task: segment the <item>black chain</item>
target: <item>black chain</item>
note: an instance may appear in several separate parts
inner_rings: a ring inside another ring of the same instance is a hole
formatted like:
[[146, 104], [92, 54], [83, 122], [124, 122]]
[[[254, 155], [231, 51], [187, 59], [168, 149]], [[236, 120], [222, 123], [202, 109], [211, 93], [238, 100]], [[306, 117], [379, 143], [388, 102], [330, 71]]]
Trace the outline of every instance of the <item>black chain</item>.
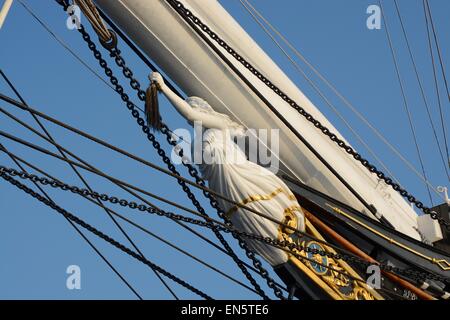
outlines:
[[[280, 288], [277, 287], [274, 280], [269, 276], [268, 272], [262, 265], [261, 261], [257, 258], [255, 254], [240, 237], [233, 234], [233, 237], [237, 239], [241, 248], [245, 250], [246, 256], [251, 259], [254, 266], [258, 272], [266, 281], [268, 285], [274, 292], [275, 296], [281, 299], [285, 299]], [[134, 78], [131, 70], [127, 67], [123, 58], [120, 54], [120, 50], [116, 48], [110, 50], [112, 58], [114, 56], [117, 65], [122, 68], [124, 76], [130, 80], [130, 86], [137, 91], [138, 98], [142, 101], [145, 101], [145, 91], [142, 90], [138, 81]], [[258, 292], [264, 299], [269, 299], [247, 270], [245, 266], [239, 259], [225, 240], [221, 234], [213, 229], [217, 237], [225, 248], [232, 256], [233, 260], [237, 263], [239, 267]], [[183, 190], [199, 212], [206, 217], [209, 217], [186, 183], [181, 180], [177, 180]], [[203, 190], [204, 196], [209, 199], [210, 204], [217, 212], [219, 217], [223, 219], [227, 225], [231, 226], [232, 224], [220, 207], [215, 197], [207, 191]], [[183, 166], [187, 168], [189, 173], [196, 181], [196, 183], [202, 186], [206, 186], [206, 182], [201, 177], [196, 168], [186, 161], [182, 161]], [[171, 131], [165, 123], [161, 122], [161, 131], [166, 137], [167, 142], [172, 146], [177, 146], [177, 141]], [[179, 175], [179, 173], [167, 157], [167, 163], [162, 155], [164, 162], [168, 165], [169, 170], [173, 173]], [[181, 158], [184, 158], [183, 150], [174, 149]], [[137, 123], [143, 128], [147, 126]], [[161, 154], [157, 147], [153, 146], [158, 150], [158, 154]]]
[[64, 191], [68, 191], [85, 197], [89, 196], [95, 200], [100, 200], [104, 202], [108, 202], [139, 211], [166, 217], [170, 219], [188, 223], [207, 228], [212, 228], [211, 223], [206, 222], [170, 212], [167, 212], [154, 206], [148, 206], [144, 204], [139, 204], [133, 201], [130, 201], [113, 196], [111, 196], [75, 186], [71, 186], [60, 181], [42, 177], [13, 169], [0, 166], [0, 174], [5, 173], [11, 176], [29, 180], [33, 182], [54, 188], [58, 188]]
[[[213, 225], [212, 222], [206, 222], [170, 212], [167, 212], [159, 208], [147, 206], [145, 204], [141, 204], [112, 196], [69, 185], [60, 181], [50, 179], [14, 169], [0, 166], [0, 175], [8, 174], [13, 177], [17, 177], [48, 186], [81, 195], [85, 197], [88, 196], [104, 202], [108, 202], [139, 211], [166, 217], [172, 220], [180, 221], [211, 229], [216, 228], [221, 231], [261, 242], [275, 247], [284, 248], [300, 259], [306, 259], [297, 253], [303, 251], [307, 253], [317, 254], [338, 260], [341, 260], [359, 265], [361, 267], [366, 268], [373, 263], [354, 255], [346, 253], [339, 254], [305, 246], [299, 244], [239, 231], [231, 226]], [[380, 263], [380, 269], [390, 272], [404, 275], [419, 282], [429, 279], [450, 283], [450, 279], [436, 275], [413, 270], [395, 267]]]
[[[4, 171], [0, 169], [0, 177], [50, 207], [68, 219], [92, 233], [102, 239], [129, 255], [148, 266], [152, 269], [157, 271], [168, 278], [207, 300], [214, 300], [210, 296], [167, 271], [161, 267], [153, 263], [144, 257], [95, 228], [81, 219], [62, 208], [52, 201], [46, 198], [4, 173]], [[85, 190], [89, 192], [86, 188]]]
[[436, 220], [448, 230], [450, 230], [450, 223], [440, 216], [436, 212], [425, 206], [422, 202], [418, 200], [411, 194], [377, 168], [345, 142], [332, 132], [303, 108], [288, 96], [284, 92], [268, 79], [250, 63], [246, 59], [240, 55], [213, 31], [197, 17], [178, 0], [165, 0], [185, 19], [189, 19], [195, 24], [212, 39], [216, 42], [246, 68], [256, 76], [261, 81], [305, 118], [324, 134], [350, 155], [372, 173], [389, 185], [403, 197], [412, 203], [426, 214], [430, 215], [432, 219]]
[[[124, 92], [124, 88], [122, 87], [93, 41], [82, 24], [78, 30], [81, 34], [83, 38], [108, 77], [115, 90], [119, 94], [140, 127], [171, 172], [177, 175], [180, 175], [165, 153], [156, 139], [155, 135], [151, 134], [151, 129], [145, 124], [145, 120], [141, 117], [136, 107], [130, 100], [129, 96]], [[141, 89], [140, 83], [133, 77], [133, 72], [127, 67], [119, 49], [110, 43], [104, 46], [109, 52], [111, 56], [122, 70], [125, 77], [130, 80], [130, 86], [137, 91], [138, 98], [142, 101], [145, 101], [145, 91]], [[269, 300], [269, 298], [265, 293], [227, 242], [217, 228], [213, 226], [212, 230], [230, 256], [263, 299]], [[240, 246], [245, 250], [247, 256], [251, 259], [254, 266], [260, 275], [266, 280], [268, 285], [274, 292], [275, 296], [281, 299], [285, 299], [280, 288], [276, 286], [275, 282], [269, 275], [267, 270], [263, 267], [261, 262], [256, 256], [254, 252], [249, 249], [245, 242], [241, 239], [237, 238]], [[177, 181], [199, 212], [206, 217], [209, 217], [190, 189], [182, 179]], [[161, 131], [165, 134], [169, 143], [174, 146], [176, 143], [166, 124], [162, 124], [163, 127]], [[188, 164], [189, 173], [196, 178], [198, 184], [206, 185], [205, 181], [199, 176], [197, 170]], [[216, 199], [211, 194], [203, 192], [207, 194], [211, 204], [218, 210], [219, 216], [224, 217], [224, 213], [219, 207]], [[57, 1], [67, 11], [68, 4], [64, 1]], [[113, 36], [113, 43], [117, 41], [117, 37]], [[225, 223], [231, 224], [230, 220]], [[110, 32], [115, 35], [113, 31]]]

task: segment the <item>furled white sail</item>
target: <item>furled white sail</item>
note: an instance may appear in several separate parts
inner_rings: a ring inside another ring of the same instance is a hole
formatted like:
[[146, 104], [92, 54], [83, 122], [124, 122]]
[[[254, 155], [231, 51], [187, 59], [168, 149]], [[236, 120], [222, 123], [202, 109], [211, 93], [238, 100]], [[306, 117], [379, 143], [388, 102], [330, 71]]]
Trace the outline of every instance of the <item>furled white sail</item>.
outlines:
[[[356, 209], [372, 215], [342, 184], [229, 68], [191, 29], [165, 0], [96, 0], [96, 2], [127, 34], [187, 95], [193, 95], [201, 97], [208, 101], [218, 112], [225, 113], [248, 128], [280, 128], [279, 147], [280, 169], [310, 186], [350, 205]], [[307, 121], [291, 107], [221, 48], [220, 49], [251, 82], [301, 134], [368, 203], [373, 205], [396, 229], [416, 239], [420, 239], [417, 229], [417, 216], [415, 212], [401, 196], [381, 182]], [[188, 8], [232, 47], [307, 111], [338, 135], [337, 131], [322, 114], [220, 4], [214, 0], [182, 0], [183, 4]]]

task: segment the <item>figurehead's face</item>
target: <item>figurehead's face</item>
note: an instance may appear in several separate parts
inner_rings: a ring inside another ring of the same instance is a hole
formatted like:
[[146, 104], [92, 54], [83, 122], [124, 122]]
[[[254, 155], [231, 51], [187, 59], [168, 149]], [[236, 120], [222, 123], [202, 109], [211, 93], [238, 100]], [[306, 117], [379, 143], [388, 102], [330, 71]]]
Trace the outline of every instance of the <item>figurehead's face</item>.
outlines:
[[204, 111], [214, 111], [212, 107], [208, 104], [208, 102], [201, 98], [200, 97], [192, 96], [193, 97], [188, 97], [186, 100], [186, 102], [194, 108], [196, 108], [200, 109]]

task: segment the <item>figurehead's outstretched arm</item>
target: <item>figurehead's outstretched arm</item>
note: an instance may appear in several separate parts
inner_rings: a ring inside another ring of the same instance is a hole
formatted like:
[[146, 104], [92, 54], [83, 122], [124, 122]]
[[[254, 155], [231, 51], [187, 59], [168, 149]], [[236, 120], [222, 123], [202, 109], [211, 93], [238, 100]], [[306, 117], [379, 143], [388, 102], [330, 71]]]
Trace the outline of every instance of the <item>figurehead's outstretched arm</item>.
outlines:
[[161, 75], [157, 72], [153, 72], [150, 76], [150, 80], [158, 83], [160, 91], [164, 94], [180, 114], [182, 116], [187, 120], [192, 123], [200, 121], [204, 127], [208, 128], [227, 129], [227, 124], [219, 118], [213, 115], [197, 111], [189, 105], [186, 101], [181, 98], [166, 85]]

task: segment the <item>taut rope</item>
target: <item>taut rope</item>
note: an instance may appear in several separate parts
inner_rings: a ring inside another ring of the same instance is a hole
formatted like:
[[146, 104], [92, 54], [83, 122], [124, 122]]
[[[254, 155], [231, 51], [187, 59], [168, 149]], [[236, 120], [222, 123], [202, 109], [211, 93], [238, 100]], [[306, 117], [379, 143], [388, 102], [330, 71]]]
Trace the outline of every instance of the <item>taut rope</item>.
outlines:
[[74, 0], [74, 4], [78, 5], [83, 13], [86, 17], [103, 43], [107, 43], [112, 40], [112, 36], [109, 30], [104, 22], [101, 17], [94, 3], [90, 0]]

